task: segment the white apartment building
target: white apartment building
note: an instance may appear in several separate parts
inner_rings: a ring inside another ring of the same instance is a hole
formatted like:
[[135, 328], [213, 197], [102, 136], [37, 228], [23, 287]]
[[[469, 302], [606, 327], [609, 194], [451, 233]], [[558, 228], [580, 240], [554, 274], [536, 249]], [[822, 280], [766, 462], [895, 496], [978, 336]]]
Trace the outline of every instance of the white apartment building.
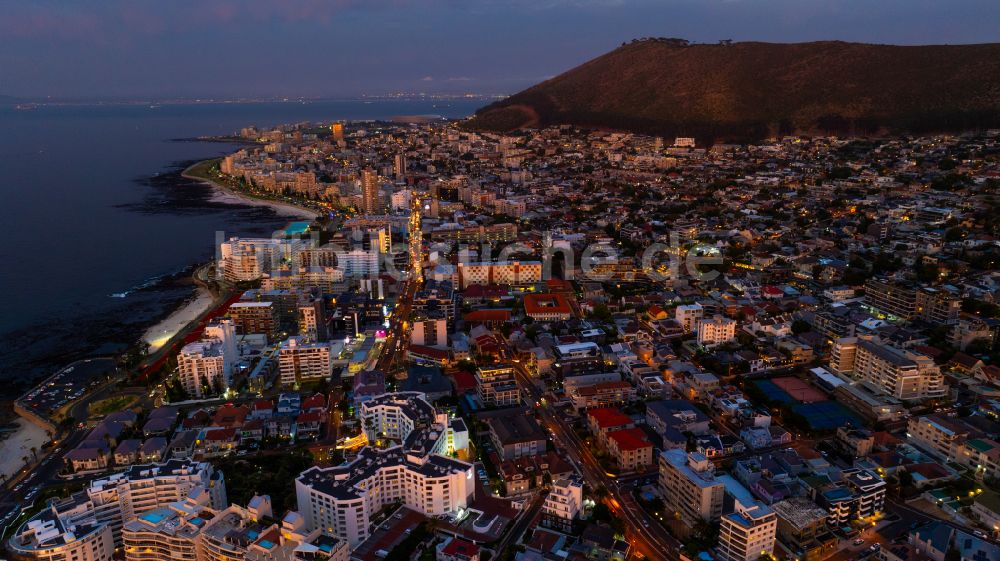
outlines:
[[217, 387], [224, 390], [231, 386], [233, 365], [239, 358], [234, 323], [230, 320], [223, 320], [219, 323], [207, 326], [202, 340], [186, 344], [181, 350], [177, 358], [180, 382], [189, 396], [199, 398], [206, 394], [206, 389]]
[[198, 539], [205, 522], [198, 515], [198, 511], [175, 508], [162, 508], [151, 511], [125, 523], [122, 530], [122, 544], [126, 561], [159, 561], [168, 559], [172, 561], [200, 561], [198, 554]]
[[123, 472], [117, 473], [107, 478], [92, 481], [85, 491], [83, 509], [75, 511], [74, 517], [92, 517], [111, 526], [117, 542], [124, 521], [132, 520], [141, 514], [181, 501], [191, 500], [200, 501], [216, 509], [224, 507], [227, 503], [225, 484], [222, 472], [216, 471], [210, 463], [187, 460], [173, 459], [161, 464], [133, 465]]
[[17, 529], [7, 546], [28, 558], [53, 561], [60, 559], [84, 561], [109, 561], [116, 543], [121, 543], [123, 526], [147, 514], [146, 521], [155, 525], [160, 518], [150, 513], [170, 507], [176, 510], [191, 509], [190, 512], [223, 507], [227, 501], [224, 481], [221, 472], [215, 472], [211, 464], [186, 460], [172, 460], [165, 463], [132, 466], [127, 470], [104, 479], [92, 481], [86, 489], [56, 502]]
[[7, 542], [7, 549], [13, 558], [46, 561], [68, 560], [77, 561], [110, 561], [114, 552], [114, 543], [111, 530], [108, 525], [94, 521], [75, 523], [70, 523], [60, 516], [54, 507], [49, 507], [36, 515], [22, 525]]
[[700, 520], [708, 521], [717, 520], [722, 514], [725, 485], [714, 477], [715, 468], [713, 463], [702, 454], [697, 452], [688, 453], [680, 449], [671, 449], [661, 453], [659, 461], [659, 481], [661, 494], [664, 498], [668, 512], [680, 514], [682, 520], [691, 526]]
[[520, 402], [520, 392], [516, 382], [513, 368], [505, 363], [487, 366], [481, 366], [476, 370], [477, 389], [480, 402], [487, 407], [495, 406], [499, 407], [515, 405]]
[[769, 555], [773, 554], [777, 528], [777, 517], [772, 509], [759, 501], [751, 500], [746, 505], [742, 499], [736, 498], [734, 512], [722, 516], [721, 521], [718, 548], [718, 556], [721, 561], [755, 561], [765, 554]]
[[737, 321], [717, 315], [710, 319], [703, 319], [698, 322], [697, 333], [699, 345], [706, 347], [711, 347], [734, 341]]
[[448, 323], [444, 317], [436, 318], [414, 318], [410, 336], [410, 343], [416, 345], [438, 347], [446, 347], [448, 344], [448, 337], [447, 333]]
[[[857, 379], [876, 392], [903, 400], [916, 400], [942, 398], [947, 394], [947, 387], [939, 368], [930, 357], [862, 338], [846, 338], [838, 341], [834, 348], [831, 367], [839, 372], [850, 372]], [[853, 363], [849, 359], [852, 344], [856, 346]]]
[[698, 326], [698, 322], [700, 322], [704, 316], [704, 308], [699, 304], [678, 305], [675, 310], [675, 319], [680, 324], [684, 331], [689, 333], [695, 331]]
[[294, 386], [303, 382], [325, 379], [329, 380], [332, 375], [332, 367], [331, 346], [326, 343], [305, 343], [303, 337], [290, 337], [280, 344], [278, 364], [281, 384], [285, 386]]
[[302, 473], [296, 480], [298, 511], [306, 519], [308, 528], [346, 540], [354, 547], [369, 537], [372, 518], [383, 506], [398, 501], [429, 516], [454, 514], [468, 507], [476, 492], [473, 465], [444, 455], [448, 453], [467, 453], [468, 431], [460, 418], [448, 419], [446, 414], [438, 413], [417, 391], [382, 395], [362, 404], [361, 416], [368, 438], [398, 440], [402, 443], [386, 449], [365, 446], [352, 463], [330, 468], [313, 467]]
[[378, 248], [367, 250], [359, 248], [355, 248], [348, 251], [336, 251], [337, 268], [343, 272], [344, 277], [349, 278], [366, 278], [377, 277], [379, 273], [379, 253]]
[[578, 518], [583, 509], [583, 485], [579, 478], [572, 477], [570, 478], [562, 478], [552, 483], [552, 487], [544, 502], [542, 512], [542, 524], [547, 527], [556, 529], [565, 532], [571, 532], [573, 521]]
[[246, 238], [234, 237], [220, 244], [220, 254], [219, 267], [225, 279], [231, 282], [252, 281], [277, 268], [283, 263], [293, 263], [297, 258], [299, 252], [311, 245], [311, 241], [298, 239]]
[[500, 261], [496, 262], [477, 262], [465, 263], [459, 262], [457, 266], [457, 276], [459, 289], [464, 289], [473, 285], [486, 285], [493, 284], [519, 286], [539, 283], [542, 279], [542, 263], [538, 261]]

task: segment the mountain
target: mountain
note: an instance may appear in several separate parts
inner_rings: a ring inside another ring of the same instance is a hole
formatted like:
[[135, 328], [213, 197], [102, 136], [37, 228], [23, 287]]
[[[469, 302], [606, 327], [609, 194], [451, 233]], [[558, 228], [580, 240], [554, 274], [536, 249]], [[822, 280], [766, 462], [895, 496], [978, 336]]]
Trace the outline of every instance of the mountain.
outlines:
[[690, 44], [680, 39], [646, 39], [634, 41], [544, 82], [479, 110], [465, 125], [473, 129], [501, 131], [558, 124], [632, 131], [667, 136], [693, 136], [704, 142], [752, 140], [776, 134], [861, 134], [910, 132], [917, 133], [952, 131], [1000, 126], [1000, 44], [908, 46], [879, 45], [830, 41], [790, 44], [751, 42], [708, 44]]

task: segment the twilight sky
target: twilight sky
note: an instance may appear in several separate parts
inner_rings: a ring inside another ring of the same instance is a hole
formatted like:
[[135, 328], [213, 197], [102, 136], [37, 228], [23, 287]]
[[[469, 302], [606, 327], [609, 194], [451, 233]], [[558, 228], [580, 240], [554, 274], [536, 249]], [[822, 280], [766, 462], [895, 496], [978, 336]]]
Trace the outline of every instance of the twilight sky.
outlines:
[[994, 0], [7, 0], [0, 0], [0, 95], [69, 97], [346, 96], [396, 91], [512, 93], [612, 49], [624, 41], [643, 36], [680, 37], [709, 43], [722, 39], [792, 42], [825, 39], [904, 44], [1000, 42], [1000, 2]]

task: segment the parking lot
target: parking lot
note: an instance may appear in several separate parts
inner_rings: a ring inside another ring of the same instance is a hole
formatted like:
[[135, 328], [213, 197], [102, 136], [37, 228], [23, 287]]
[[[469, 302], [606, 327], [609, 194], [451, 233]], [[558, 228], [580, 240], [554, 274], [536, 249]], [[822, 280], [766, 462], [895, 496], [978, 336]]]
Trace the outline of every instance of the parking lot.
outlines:
[[107, 380], [117, 370], [114, 361], [110, 359], [86, 359], [72, 364], [61, 370], [23, 396], [19, 401], [27, 408], [42, 416], [49, 417], [56, 411], [75, 400], [80, 398], [91, 388]]

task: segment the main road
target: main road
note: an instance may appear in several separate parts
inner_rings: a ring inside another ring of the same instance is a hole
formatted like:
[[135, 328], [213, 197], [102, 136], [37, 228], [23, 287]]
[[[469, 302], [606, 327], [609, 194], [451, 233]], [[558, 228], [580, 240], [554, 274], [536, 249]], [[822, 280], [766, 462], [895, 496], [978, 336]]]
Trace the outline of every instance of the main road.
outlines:
[[[651, 560], [678, 561], [681, 543], [670, 535], [649, 513], [642, 509], [629, 491], [619, 484], [619, 479], [606, 473], [569, 424], [549, 407], [537, 407], [544, 426], [552, 432], [556, 442], [575, 466], [580, 470], [587, 484], [593, 489], [604, 487], [608, 492], [607, 502], [615, 515], [621, 517], [626, 524], [626, 537], [634, 549]], [[542, 393], [520, 363], [513, 363], [515, 376], [526, 397], [536, 404], [541, 402]]]

